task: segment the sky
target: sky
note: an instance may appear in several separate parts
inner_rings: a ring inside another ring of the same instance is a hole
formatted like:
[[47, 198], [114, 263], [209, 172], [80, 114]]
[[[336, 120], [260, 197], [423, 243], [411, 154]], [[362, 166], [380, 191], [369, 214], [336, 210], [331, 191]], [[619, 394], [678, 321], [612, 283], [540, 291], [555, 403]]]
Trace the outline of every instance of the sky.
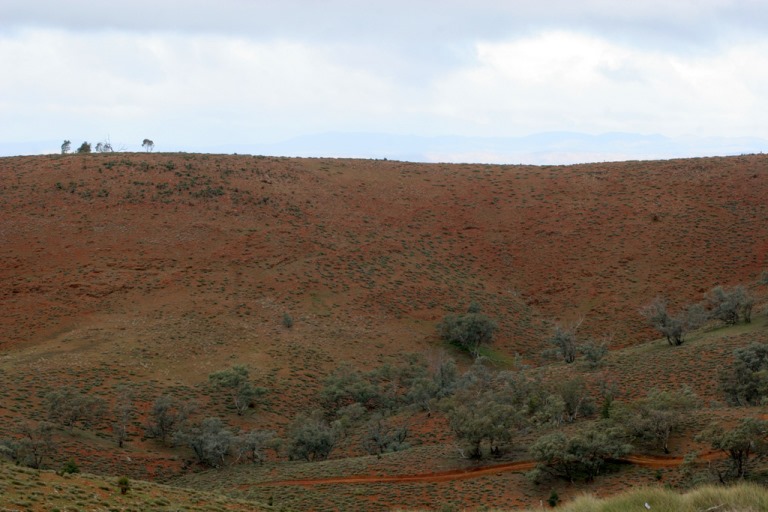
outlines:
[[[764, 0], [439, 0], [110, 0], [1, 0], [0, 17], [0, 154], [58, 152], [62, 141], [110, 141], [115, 150], [138, 151], [144, 138], [154, 140], [156, 151], [275, 150], [305, 152], [286, 142], [334, 133], [337, 141], [353, 134], [385, 134], [429, 145], [430, 138], [459, 137], [456, 155], [446, 143], [414, 154], [415, 159], [496, 161], [525, 156], [506, 154], [501, 140], [554, 132], [596, 136], [618, 132], [687, 142], [688, 152], [724, 151], [759, 152], [768, 147], [768, 85], [768, 3]], [[573, 160], [629, 156], [652, 157], [667, 155], [647, 141], [630, 151], [633, 142], [594, 148], [566, 158]], [[343, 149], [367, 158], [387, 155], [372, 150], [370, 140], [359, 136], [360, 146]], [[326, 148], [313, 146], [314, 156], [346, 156], [331, 142]], [[474, 146], [485, 137], [497, 141], [489, 150]], [[563, 147], [561, 153], [579, 150], [579, 145]], [[556, 151], [544, 143], [538, 153]]]

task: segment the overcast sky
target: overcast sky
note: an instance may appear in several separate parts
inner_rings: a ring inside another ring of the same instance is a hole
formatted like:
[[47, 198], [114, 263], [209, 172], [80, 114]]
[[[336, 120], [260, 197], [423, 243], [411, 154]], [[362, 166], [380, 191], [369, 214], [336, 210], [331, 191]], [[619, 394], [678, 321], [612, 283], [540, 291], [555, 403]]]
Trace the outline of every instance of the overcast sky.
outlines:
[[36, 141], [100, 141], [109, 137], [114, 147], [138, 151], [143, 138], [153, 139], [159, 151], [192, 151], [224, 145], [269, 144], [308, 134], [336, 132], [432, 136], [513, 137], [543, 132], [566, 131], [594, 134], [617, 132], [703, 137], [768, 137], [768, 1], [762, 0], [439, 0], [150, 0], [112, 1], [1, 0], [0, 9], [0, 140], [5, 146]]

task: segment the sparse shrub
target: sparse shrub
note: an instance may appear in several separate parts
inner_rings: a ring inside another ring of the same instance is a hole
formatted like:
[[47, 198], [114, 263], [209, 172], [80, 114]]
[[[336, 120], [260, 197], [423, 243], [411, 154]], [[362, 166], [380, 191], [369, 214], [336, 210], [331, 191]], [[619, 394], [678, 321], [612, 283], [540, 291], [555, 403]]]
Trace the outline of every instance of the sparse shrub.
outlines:
[[61, 474], [71, 474], [80, 473], [80, 469], [73, 458], [70, 458], [62, 467], [60, 471]]
[[84, 141], [77, 150], [77, 154], [78, 153], [84, 154], [91, 153], [91, 144], [86, 141]]
[[284, 327], [289, 328], [293, 327], [294, 323], [293, 317], [289, 314], [287, 312], [283, 314], [282, 322]]
[[591, 368], [596, 368], [601, 365], [602, 359], [608, 354], [608, 342], [605, 341], [601, 342], [588, 341], [588, 342], [580, 346], [579, 349], [588, 365]]
[[128, 494], [127, 493], [131, 486], [130, 484], [130, 480], [125, 476], [120, 476], [117, 481], [117, 485], [122, 495]]
[[550, 507], [554, 508], [555, 507], [559, 504], [560, 499], [558, 494], [557, 491], [553, 489], [547, 501], [550, 506]]

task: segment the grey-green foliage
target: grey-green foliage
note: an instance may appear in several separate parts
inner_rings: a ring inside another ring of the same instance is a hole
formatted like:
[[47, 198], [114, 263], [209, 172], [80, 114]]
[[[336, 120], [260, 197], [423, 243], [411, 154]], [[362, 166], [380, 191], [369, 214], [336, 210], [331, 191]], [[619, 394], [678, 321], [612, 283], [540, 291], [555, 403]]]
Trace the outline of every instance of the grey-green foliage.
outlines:
[[599, 367], [603, 359], [608, 353], [608, 341], [592, 341], [590, 340], [580, 346], [579, 350], [583, 355], [584, 359], [589, 367], [593, 369]]
[[251, 430], [242, 433], [237, 436], [234, 441], [234, 451], [238, 461], [244, 459], [255, 464], [262, 464], [266, 459], [268, 450], [276, 450], [279, 446], [279, 440], [274, 431], [262, 430]]
[[61, 146], [61, 154], [68, 154], [71, 149], [71, 141], [67, 140], [64, 140]]
[[113, 436], [119, 447], [123, 447], [124, 443], [128, 440], [129, 436], [128, 428], [135, 415], [135, 410], [133, 404], [133, 398], [129, 391], [125, 389], [121, 389], [118, 394], [113, 407]]
[[163, 395], [156, 399], [149, 413], [145, 427], [145, 435], [149, 438], [155, 438], [164, 443], [172, 440], [175, 433], [182, 430], [184, 425], [195, 407], [190, 403], [180, 402], [168, 395]]
[[91, 144], [86, 141], [84, 141], [77, 150], [77, 153], [91, 153]]
[[209, 375], [209, 382], [215, 389], [222, 390], [229, 394], [232, 406], [234, 407], [238, 415], [241, 415], [256, 404], [257, 400], [267, 393], [266, 388], [255, 386], [249, 379], [249, 371], [244, 365], [235, 365], [229, 369], [218, 371]]
[[656, 297], [651, 303], [641, 308], [640, 313], [645, 317], [649, 324], [665, 337], [671, 346], [678, 346], [683, 343], [687, 334], [703, 325], [708, 315], [701, 304], [694, 304], [674, 315], [669, 313], [667, 300], [661, 297]]
[[565, 327], [557, 325], [548, 341], [553, 347], [549, 352], [553, 353], [562, 358], [565, 363], [573, 363], [576, 359], [578, 351], [577, 338], [577, 330], [580, 323], [571, 327]]
[[532, 479], [538, 482], [542, 480], [546, 474], [573, 482], [580, 478], [590, 482], [602, 472], [608, 460], [622, 457], [630, 452], [632, 446], [625, 442], [625, 434], [622, 429], [608, 424], [594, 426], [568, 435], [562, 432], [557, 432], [543, 436], [533, 443], [530, 449], [531, 456], [537, 461], [537, 467], [530, 475]]
[[405, 398], [406, 402], [422, 410], [431, 411], [433, 403], [437, 400], [450, 396], [455, 390], [458, 379], [458, 371], [454, 360], [450, 358], [445, 358], [441, 357], [435, 363], [433, 367], [424, 375], [418, 376], [412, 380], [406, 394]]
[[348, 362], [342, 362], [326, 379], [320, 393], [320, 402], [327, 411], [334, 411], [340, 408], [357, 402], [368, 409], [373, 409], [381, 405], [381, 392], [373, 381], [372, 376], [355, 368]]
[[104, 415], [106, 408], [105, 402], [101, 398], [83, 393], [72, 387], [67, 386], [47, 393], [45, 398], [47, 411], [49, 420], [64, 427], [71, 428], [79, 425], [86, 429], [101, 419]]
[[727, 325], [736, 325], [742, 318], [746, 324], [751, 321], [751, 314], [754, 303], [754, 299], [743, 284], [729, 288], [718, 286], [713, 288], [708, 294], [706, 298], [709, 304], [710, 317], [721, 321]]
[[16, 430], [19, 437], [6, 439], [0, 439], [0, 454], [17, 464], [35, 468], [43, 467], [45, 460], [51, 458], [57, 450], [57, 446], [53, 439], [53, 424], [46, 422], [42, 422], [36, 425], [25, 423], [19, 425]]
[[366, 426], [362, 444], [367, 453], [374, 455], [379, 455], [390, 452], [400, 451], [408, 448], [409, 446], [406, 440], [408, 433], [408, 428], [406, 423], [396, 423], [394, 419], [385, 417], [379, 414], [375, 414], [369, 421]]
[[225, 463], [225, 457], [229, 454], [233, 444], [234, 436], [231, 431], [227, 428], [220, 418], [211, 417], [203, 419], [201, 423], [178, 431], [174, 435], [174, 445], [185, 445], [191, 448], [201, 464], [213, 467], [222, 467]]
[[617, 418], [635, 440], [648, 443], [662, 449], [665, 453], [669, 453], [669, 440], [672, 434], [682, 426], [687, 417], [687, 413], [699, 405], [700, 401], [693, 391], [686, 386], [679, 389], [671, 391], [655, 389], [650, 390], [647, 396], [621, 409], [617, 414]]
[[768, 393], [768, 344], [753, 343], [748, 346], [739, 348], [734, 351], [735, 362], [732, 370], [724, 372], [721, 376], [720, 386], [726, 396], [727, 401], [732, 405], [746, 406], [751, 405], [758, 405], [764, 402]]
[[575, 378], [558, 382], [555, 387], [555, 394], [560, 397], [562, 404], [562, 412], [564, 421], [570, 423], [579, 418], [592, 415], [595, 411], [595, 407], [594, 402], [586, 386], [585, 381], [581, 378]]
[[754, 418], [744, 418], [734, 427], [725, 428], [716, 424], [712, 425], [698, 436], [696, 440], [709, 442], [713, 449], [721, 451], [728, 457], [724, 463], [715, 463], [710, 466], [721, 482], [736, 478], [741, 479], [748, 475], [756, 460], [768, 454], [768, 443], [766, 439], [768, 432], [768, 422]]
[[404, 364], [398, 365], [386, 364], [372, 370], [365, 372], [354, 367], [348, 362], [342, 362], [325, 380], [319, 396], [320, 402], [329, 414], [333, 414], [340, 409], [355, 404], [359, 404], [369, 411], [380, 410], [392, 411], [409, 404], [418, 404], [423, 407], [428, 407], [429, 400], [450, 393], [451, 379], [455, 377], [455, 366], [452, 361], [445, 361], [432, 374], [422, 359], [416, 356], [407, 356]]
[[541, 387], [531, 383], [522, 372], [514, 372], [510, 371], [496, 372], [487, 367], [481, 358], [458, 380], [454, 395], [443, 401], [450, 425], [460, 444], [461, 453], [468, 458], [482, 458], [488, 455], [500, 456], [511, 448], [516, 433], [530, 424], [531, 419], [542, 412], [547, 402], [541, 395]]
[[442, 339], [467, 351], [475, 358], [479, 357], [481, 345], [491, 344], [494, 335], [498, 328], [496, 322], [481, 312], [478, 304], [474, 302], [470, 306], [469, 311], [464, 314], [446, 316], [438, 326], [439, 333]]
[[338, 427], [330, 425], [325, 419], [322, 411], [314, 411], [309, 414], [301, 414], [295, 418], [288, 430], [286, 439], [288, 456], [291, 460], [319, 461], [327, 459], [339, 440], [340, 434]]

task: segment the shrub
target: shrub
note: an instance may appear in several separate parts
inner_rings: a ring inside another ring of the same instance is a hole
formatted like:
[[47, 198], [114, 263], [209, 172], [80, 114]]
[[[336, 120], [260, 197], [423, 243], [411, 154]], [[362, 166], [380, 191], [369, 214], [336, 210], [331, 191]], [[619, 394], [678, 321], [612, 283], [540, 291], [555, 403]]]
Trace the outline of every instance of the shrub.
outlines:
[[117, 485], [120, 490], [121, 494], [126, 494], [130, 488], [131, 487], [129, 479], [125, 476], [121, 476], [117, 481]]
[[485, 315], [479, 312], [479, 306], [473, 302], [470, 306], [469, 312], [461, 315], [447, 315], [438, 326], [439, 333], [442, 339], [467, 351], [475, 358], [479, 357], [480, 345], [490, 344], [498, 327], [494, 321]]

